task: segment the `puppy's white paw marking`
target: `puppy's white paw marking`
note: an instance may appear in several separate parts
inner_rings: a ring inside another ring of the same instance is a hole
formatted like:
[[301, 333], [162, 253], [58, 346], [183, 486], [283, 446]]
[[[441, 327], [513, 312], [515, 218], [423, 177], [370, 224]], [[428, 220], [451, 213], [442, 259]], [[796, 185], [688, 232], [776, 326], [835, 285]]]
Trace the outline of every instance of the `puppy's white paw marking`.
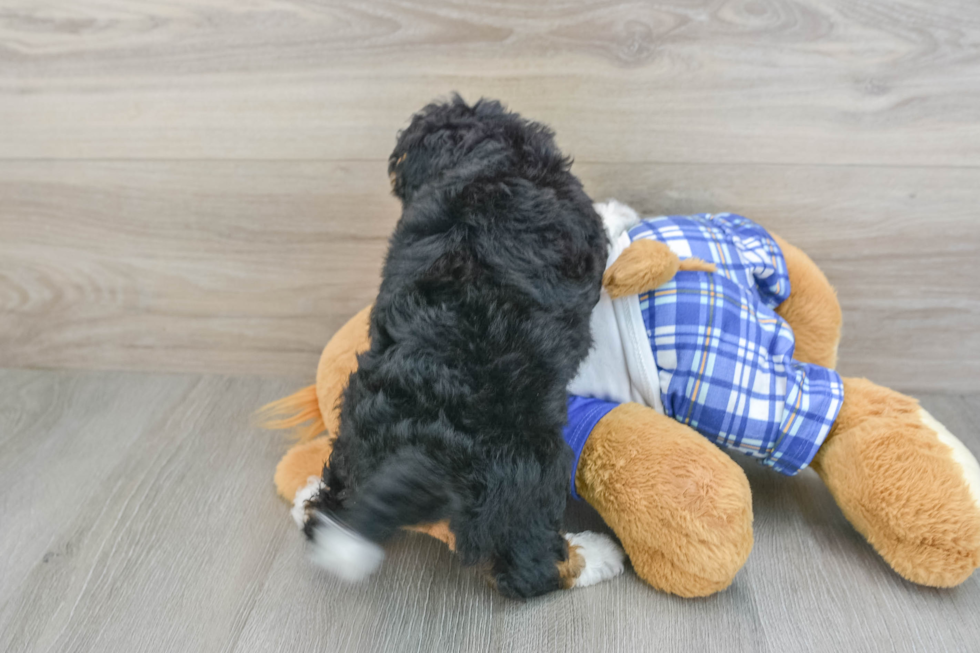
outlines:
[[316, 476], [310, 476], [306, 485], [297, 490], [290, 513], [298, 528], [303, 529], [307, 519], [307, 502], [317, 495], [324, 486], [320, 477]]
[[579, 576], [574, 583], [573, 587], [586, 587], [614, 577], [624, 572], [625, 553], [612, 538], [606, 535], [587, 531], [577, 533], [565, 534], [569, 544], [579, 547], [578, 551], [584, 558], [585, 564]]
[[604, 227], [611, 242], [616, 241], [620, 235], [640, 222], [640, 218], [634, 209], [614, 199], [610, 199], [605, 202], [595, 203], [593, 207], [603, 220]]
[[363, 580], [377, 570], [384, 558], [384, 552], [382, 548], [321, 513], [317, 512], [313, 517], [317, 522], [313, 536], [313, 547], [312, 558], [315, 563], [332, 574], [348, 582], [357, 582]]

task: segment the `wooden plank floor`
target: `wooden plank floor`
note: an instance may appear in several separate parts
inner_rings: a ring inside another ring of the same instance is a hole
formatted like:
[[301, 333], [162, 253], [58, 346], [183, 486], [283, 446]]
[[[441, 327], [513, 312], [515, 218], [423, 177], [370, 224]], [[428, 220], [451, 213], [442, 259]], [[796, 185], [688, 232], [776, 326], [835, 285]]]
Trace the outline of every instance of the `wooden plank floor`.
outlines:
[[[304, 382], [253, 377], [0, 370], [0, 652], [234, 652], [515, 651], [520, 653], [603, 651], [976, 651], [980, 641], [980, 573], [952, 591], [921, 588], [900, 580], [848, 525], [815, 474], [784, 478], [750, 463], [745, 465], [754, 494], [756, 544], [749, 561], [729, 590], [708, 599], [686, 600], [659, 594], [629, 572], [612, 582], [523, 603], [507, 600], [492, 592], [437, 542], [412, 534], [393, 543], [381, 571], [365, 584], [347, 587], [317, 571], [305, 556], [304, 543], [274, 491], [270, 477], [286, 443], [278, 436], [249, 426], [250, 410]], [[976, 451], [980, 450], [980, 395], [922, 395], [924, 406]], [[584, 505], [569, 507], [569, 527], [603, 529], [602, 521]]]
[[384, 168], [397, 131], [418, 107], [455, 89], [471, 100], [485, 94], [552, 126], [588, 190], [597, 200], [616, 195], [648, 213], [734, 211], [748, 215], [809, 251], [837, 287], [846, 314], [840, 369], [898, 388], [980, 392], [980, 147], [980, 4], [975, 0], [723, 0], [510, 2], [451, 0], [5, 0], [0, 21], [0, 366], [260, 374], [308, 374], [327, 336], [375, 295], [385, 242], [397, 216]]

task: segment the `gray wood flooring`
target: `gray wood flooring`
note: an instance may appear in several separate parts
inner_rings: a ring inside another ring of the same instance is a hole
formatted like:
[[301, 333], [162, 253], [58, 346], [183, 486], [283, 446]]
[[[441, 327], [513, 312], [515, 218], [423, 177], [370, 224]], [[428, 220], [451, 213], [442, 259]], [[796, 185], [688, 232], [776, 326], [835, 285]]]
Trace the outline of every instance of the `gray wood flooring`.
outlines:
[[[730, 589], [709, 599], [685, 600], [657, 593], [628, 573], [609, 583], [521, 603], [497, 596], [437, 542], [410, 534], [393, 543], [381, 572], [363, 585], [345, 586], [314, 570], [270, 478], [286, 443], [279, 435], [254, 429], [248, 421], [251, 409], [304, 383], [303, 379], [125, 373], [0, 370], [0, 652], [221, 652], [516, 651], [521, 653], [611, 651], [980, 651], [980, 573], [952, 591], [921, 588], [900, 580], [849, 526], [812, 472], [791, 480], [746, 463], [754, 493], [756, 545], [750, 559]], [[919, 398], [975, 451], [980, 450], [980, 396], [926, 394]], [[569, 527], [603, 528], [600, 520], [584, 505], [569, 507]]]

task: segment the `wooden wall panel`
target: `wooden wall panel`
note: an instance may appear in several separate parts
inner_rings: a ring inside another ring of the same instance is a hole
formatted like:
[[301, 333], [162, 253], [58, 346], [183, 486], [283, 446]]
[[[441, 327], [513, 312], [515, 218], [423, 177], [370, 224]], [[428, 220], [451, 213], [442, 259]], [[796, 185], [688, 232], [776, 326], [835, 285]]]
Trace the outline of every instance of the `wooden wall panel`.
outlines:
[[[397, 217], [397, 202], [389, 196], [384, 162], [14, 162], [0, 163], [0, 352], [6, 366], [188, 370], [271, 374], [313, 372], [318, 351], [332, 332], [374, 295], [387, 237]], [[807, 250], [837, 286], [846, 317], [840, 370], [908, 389], [977, 388], [980, 371], [980, 295], [975, 288], [980, 235], [973, 207], [980, 206], [980, 170], [964, 169], [694, 164], [575, 164], [589, 192], [597, 198], [616, 196], [648, 214], [730, 210], [748, 215]]]
[[310, 374], [318, 349], [334, 329], [371, 297], [397, 206], [388, 194], [384, 163], [397, 131], [422, 104], [456, 88], [468, 98], [492, 96], [553, 127], [591, 193], [631, 201], [649, 213], [738, 210], [782, 233], [812, 253], [838, 287], [847, 316], [841, 369], [905, 388], [980, 389], [980, 296], [972, 281], [980, 275], [980, 6], [973, 0], [930, 3], [923, 0], [673, 0], [666, 2], [575, 0], [559, 3], [435, 1], [149, 0], [9, 0], [0, 14], [0, 365]]
[[156, 0], [53, 1], [11, 0], [0, 28], [0, 125], [13, 126], [0, 142], [0, 158], [378, 159], [388, 156], [394, 133], [425, 102], [456, 89], [472, 100], [481, 95], [504, 98], [515, 109], [554, 125], [564, 146], [581, 161], [712, 162], [976, 165], [980, 151], [980, 83], [980, 6], [973, 0], [869, 0], [675, 0], [667, 2], [572, 0], [564, 3], [413, 1]]

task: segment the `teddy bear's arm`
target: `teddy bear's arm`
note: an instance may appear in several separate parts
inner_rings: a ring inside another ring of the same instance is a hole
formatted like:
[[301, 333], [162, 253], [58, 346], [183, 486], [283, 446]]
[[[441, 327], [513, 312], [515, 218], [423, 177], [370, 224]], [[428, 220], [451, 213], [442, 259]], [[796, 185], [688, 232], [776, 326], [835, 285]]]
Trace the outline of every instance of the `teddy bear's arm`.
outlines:
[[603, 285], [612, 298], [638, 294], [657, 288], [670, 280], [680, 270], [716, 272], [716, 265], [694, 257], [682, 260], [664, 243], [650, 239], [641, 239], [631, 243], [607, 269], [603, 277]]

